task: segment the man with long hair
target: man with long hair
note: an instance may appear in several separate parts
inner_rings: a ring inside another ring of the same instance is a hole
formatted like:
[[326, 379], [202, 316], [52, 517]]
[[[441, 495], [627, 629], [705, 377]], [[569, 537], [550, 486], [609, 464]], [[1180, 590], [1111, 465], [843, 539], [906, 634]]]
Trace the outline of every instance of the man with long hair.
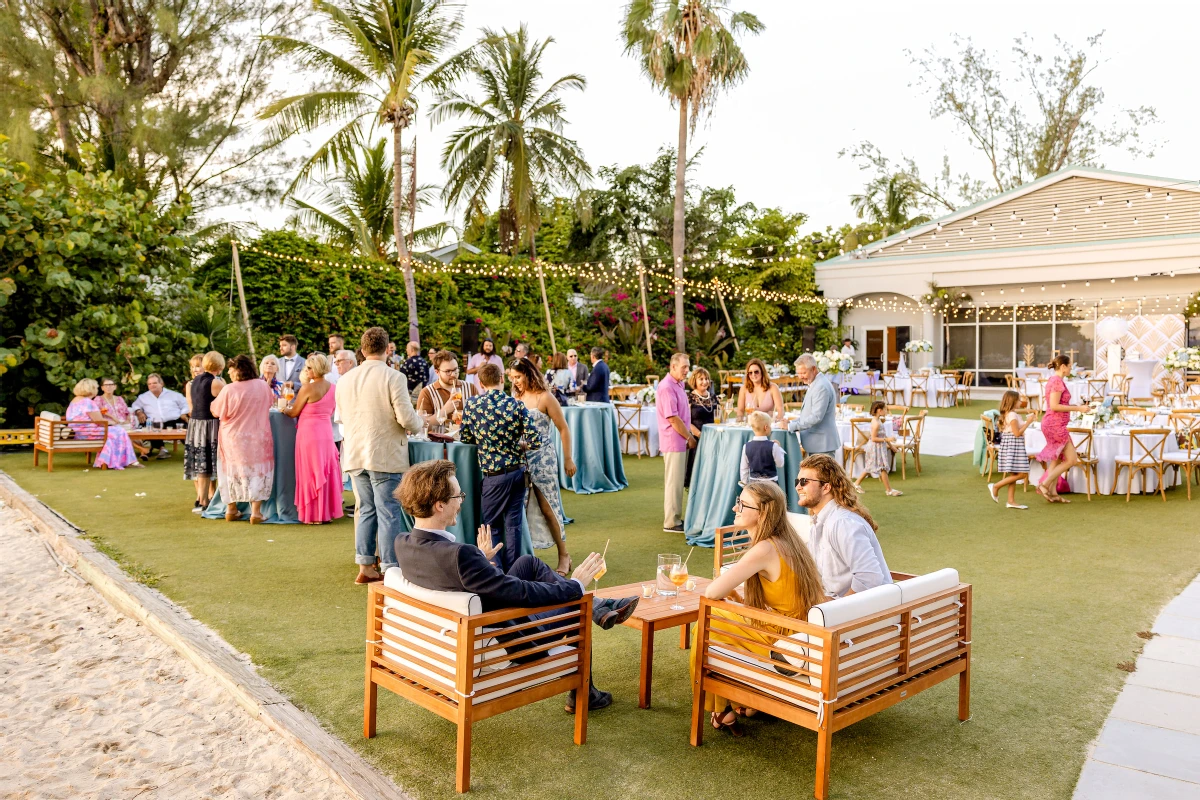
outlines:
[[843, 597], [893, 581], [876, 534], [878, 527], [866, 508], [861, 505], [852, 481], [839, 464], [829, 455], [815, 454], [807, 457], [800, 464], [796, 487], [799, 505], [808, 509], [813, 519], [808, 546], [812, 552], [826, 592], [832, 598]]

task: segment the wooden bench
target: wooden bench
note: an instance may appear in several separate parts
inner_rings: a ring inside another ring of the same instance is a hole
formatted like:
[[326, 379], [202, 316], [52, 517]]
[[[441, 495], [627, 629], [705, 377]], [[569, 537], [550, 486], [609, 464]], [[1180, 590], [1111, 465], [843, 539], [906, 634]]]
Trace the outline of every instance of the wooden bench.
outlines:
[[0, 430], [0, 446], [15, 446], [32, 445], [35, 440], [35, 429], [7, 429], [5, 430]]
[[[824, 800], [829, 796], [832, 734], [955, 676], [959, 678], [958, 717], [962, 722], [969, 718], [971, 622], [971, 585], [959, 583], [956, 571], [946, 570], [879, 587], [816, 606], [804, 621], [730, 602], [701, 598], [694, 646], [701, 649], [701, 668], [694, 673], [690, 743], [699, 747], [708, 722], [703, 697], [711, 692], [732, 702], [796, 723], [817, 733], [815, 797]], [[747, 648], [754, 641], [739, 634], [750, 629], [761, 635], [763, 625], [782, 632], [771, 647]], [[876, 609], [845, 621], [837, 621], [855, 608]], [[733, 619], [711, 613], [718, 609], [736, 615]], [[734, 640], [713, 640], [714, 631]], [[827, 624], [815, 624], [813, 619], [830, 620]]]
[[[86, 464], [91, 465], [93, 455], [100, 452], [106, 444], [108, 433], [108, 421], [70, 422], [39, 417], [35, 419], [34, 454], [34, 467], [39, 466], [39, 452], [45, 452], [47, 456], [48, 472], [52, 472], [54, 454], [66, 452], [86, 454]], [[101, 428], [103, 435], [97, 438], [73, 438], [79, 429], [89, 425]]]
[[[461, 613], [427, 601], [467, 597], [464, 610], [480, 609], [478, 595], [432, 591], [409, 587], [406, 594], [379, 582], [368, 586], [364, 722], [364, 737], [373, 738], [376, 732], [377, 689], [381, 686], [457, 725], [456, 790], [461, 793], [469, 791], [472, 725], [479, 721], [574, 689], [579, 691], [574, 718], [574, 742], [580, 746], [586, 741], [591, 654], [592, 593], [585, 593], [581, 600], [559, 606], [511, 609], [482, 613]], [[548, 610], [558, 612], [551, 618], [504, 627], [503, 632], [522, 635], [501, 645], [495, 639], [495, 625]], [[553, 622], [565, 623], [562, 637], [548, 644], [537, 644], [547, 634], [521, 634], [532, 627]], [[398, 570], [388, 570], [387, 584]], [[513, 664], [515, 657], [534, 659]]]

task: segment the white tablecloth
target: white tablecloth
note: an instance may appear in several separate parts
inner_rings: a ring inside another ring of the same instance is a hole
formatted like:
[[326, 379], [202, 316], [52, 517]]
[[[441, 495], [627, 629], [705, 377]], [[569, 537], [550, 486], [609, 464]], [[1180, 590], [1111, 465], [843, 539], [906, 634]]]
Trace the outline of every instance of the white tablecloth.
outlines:
[[1124, 363], [1126, 372], [1130, 379], [1128, 398], [1147, 398], [1152, 396], [1152, 379], [1156, 366], [1162, 362], [1158, 359], [1147, 359], [1131, 360], [1127, 359]]
[[[642, 406], [636, 420], [635, 427], [640, 430], [646, 430], [649, 435], [649, 456], [659, 456], [659, 437], [656, 412], [656, 406]], [[622, 451], [626, 454], [637, 454], [639, 446], [637, 440], [632, 436], [626, 437], [622, 434]], [[641, 445], [642, 453], [646, 453], [646, 445], [644, 439]], [[617, 409], [619, 421], [624, 410], [623, 409]]]
[[1045, 380], [1049, 378], [1051, 374], [1051, 370], [1047, 368], [1035, 367], [1019, 367], [1013, 371], [1018, 378], [1031, 377], [1039, 377]]
[[[1093, 432], [1093, 455], [1098, 459], [1097, 472], [1099, 494], [1113, 494], [1113, 481], [1116, 470], [1115, 460], [1119, 457], [1128, 457], [1130, 453], [1129, 427], [1116, 426], [1098, 429]], [[1033, 457], [1045, 447], [1046, 441], [1040, 429], [1031, 427], [1026, 430], [1025, 437], [1026, 450]], [[1086, 493], [1086, 480], [1084, 471], [1078, 467], [1069, 471], [1068, 480], [1073, 493]], [[1141, 486], [1141, 477], [1135, 480], [1133, 490], [1157, 491], [1157, 477], [1152, 471], [1143, 473], [1146, 477], [1146, 487]], [[1030, 461], [1030, 479], [1032, 483], [1037, 483], [1045, 472], [1038, 461]], [[1125, 494], [1128, 482], [1129, 470], [1123, 470], [1116, 487], [1115, 494]], [[1173, 434], [1169, 432], [1164, 452], [1173, 452], [1179, 449]], [[1153, 423], [1144, 427], [1165, 427], [1165, 417], [1157, 417]], [[1172, 485], [1173, 471], [1167, 474], [1168, 486]]]
[[[853, 444], [851, 420], [847, 418], [837, 420], [836, 425], [842, 444]], [[852, 478], [856, 479], [864, 472], [864, 456], [858, 456], [852, 466]], [[890, 437], [896, 435], [893, 421], [890, 417], [885, 419], [883, 427], [886, 436]], [[899, 459], [893, 454], [891, 472], [897, 471]]]
[[[925, 402], [917, 407], [950, 407], [955, 405], [953, 393], [938, 397], [938, 390], [947, 388], [950, 384], [950, 379], [946, 376], [939, 374], [929, 375], [925, 380]], [[893, 376], [895, 387], [903, 391], [903, 404], [912, 407], [912, 377]], [[884, 378], [885, 386], [888, 379]]]

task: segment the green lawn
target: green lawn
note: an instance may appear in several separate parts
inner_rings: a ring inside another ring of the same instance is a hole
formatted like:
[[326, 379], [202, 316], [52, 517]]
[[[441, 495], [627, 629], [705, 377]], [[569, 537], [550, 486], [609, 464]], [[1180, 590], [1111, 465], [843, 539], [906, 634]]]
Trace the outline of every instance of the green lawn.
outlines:
[[[1051, 507], [1029, 496], [1030, 512], [1008, 511], [988, 501], [982, 480], [966, 457], [925, 459], [925, 475], [901, 483], [905, 498], [884, 499], [877, 483], [868, 481], [867, 503], [881, 524], [881, 539], [892, 569], [919, 573], [953, 565], [975, 587], [973, 719], [961, 725], [956, 718], [956, 680], [946, 683], [836, 734], [831, 791], [836, 798], [1070, 798], [1089, 741], [1097, 734], [1125, 675], [1115, 665], [1133, 657], [1156, 612], [1200, 570], [1196, 510], [1177, 489], [1165, 504], [1155, 497], [1101, 499]], [[136, 576], [147, 579], [253, 659], [263, 674], [421, 800], [453, 797], [454, 727], [382, 691], [377, 739], [361, 739], [364, 590], [354, 585], [352, 530], [348, 519], [325, 527], [248, 525], [201, 520], [189, 513], [192, 487], [181, 479], [181, 460], [153, 463], [145, 472], [82, 472], [82, 457], [60, 456], [53, 475], [33, 470], [28, 452], [0, 455], [0, 468], [110, 549]], [[596, 634], [595, 680], [618, 698], [615, 707], [592, 715], [587, 746], [571, 744], [571, 720], [555, 699], [480, 723], [474, 737], [473, 792], [487, 798], [599, 797], [644, 800], [725, 794], [768, 800], [812, 795], [815, 734], [780, 721], [753, 720], [743, 740], [710, 733], [701, 749], [689, 747], [687, 735], [691, 700], [687, 664], [675, 630], [661, 634], [655, 661], [654, 708], [636, 709], [639, 634], [624, 628]], [[578, 519], [567, 539], [577, 559], [612, 536], [607, 583], [648, 579], [657, 552], [684, 552], [679, 536], [661, 533], [661, 460], [628, 458], [625, 464], [632, 488], [620, 494], [564, 498], [568, 514]], [[708, 562], [709, 552], [696, 552], [692, 564]]]
[[[976, 399], [967, 404], [943, 408], [930, 408], [926, 409], [918, 407], [912, 409], [915, 413], [923, 410], [927, 411], [927, 416], [966, 419], [977, 419], [984, 412], [998, 407], [998, 402], [980, 399]], [[871, 402], [871, 397], [861, 396], [851, 396], [848, 402], [852, 405], [862, 406], [864, 410], [869, 409]]]

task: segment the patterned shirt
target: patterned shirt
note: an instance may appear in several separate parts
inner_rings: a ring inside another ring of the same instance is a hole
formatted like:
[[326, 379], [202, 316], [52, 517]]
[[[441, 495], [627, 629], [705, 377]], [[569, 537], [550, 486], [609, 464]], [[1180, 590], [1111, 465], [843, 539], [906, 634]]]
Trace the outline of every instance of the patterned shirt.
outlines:
[[431, 368], [429, 362], [423, 357], [418, 355], [410, 357], [403, 363], [401, 370], [407, 378], [409, 391], [413, 391], [429, 382], [429, 372]]
[[542, 440], [524, 403], [499, 390], [490, 390], [480, 396], [469, 398], [466, 402], [461, 430], [461, 442], [468, 444], [478, 444], [478, 463], [484, 473], [496, 473], [525, 463], [525, 454], [519, 447], [523, 439], [531, 451], [542, 447]]

